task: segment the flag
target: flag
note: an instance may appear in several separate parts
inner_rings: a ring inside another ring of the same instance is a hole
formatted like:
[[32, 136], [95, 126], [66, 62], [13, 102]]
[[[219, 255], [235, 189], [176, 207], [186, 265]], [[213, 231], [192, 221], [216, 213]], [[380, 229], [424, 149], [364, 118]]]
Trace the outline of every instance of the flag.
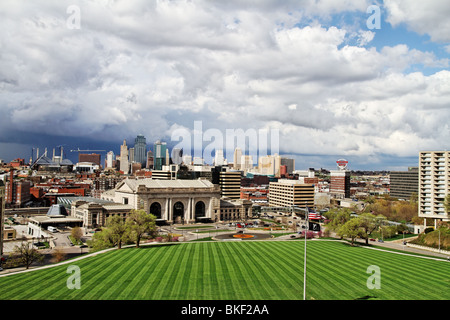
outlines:
[[309, 212], [309, 219], [320, 219], [320, 214], [319, 214], [315, 212], [311, 212], [310, 214]]
[[324, 218], [320, 213], [314, 212], [310, 212], [308, 207], [306, 208], [309, 214], [309, 219], [317, 220], [324, 219]]

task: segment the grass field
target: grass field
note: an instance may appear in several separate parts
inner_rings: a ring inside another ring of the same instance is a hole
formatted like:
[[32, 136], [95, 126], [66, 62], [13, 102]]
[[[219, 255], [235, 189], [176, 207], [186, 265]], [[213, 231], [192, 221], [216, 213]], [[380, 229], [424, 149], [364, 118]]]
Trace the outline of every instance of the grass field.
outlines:
[[[0, 299], [55, 299], [59, 300], [72, 299], [100, 300], [104, 299], [181, 300], [303, 300], [303, 241], [238, 241], [234, 242], [210, 242], [161, 245], [115, 250], [77, 261], [70, 264], [0, 278]], [[369, 298], [387, 300], [422, 300], [450, 300], [450, 263], [350, 246], [337, 241], [308, 241], [307, 286], [307, 299], [328, 300]], [[379, 266], [381, 273], [381, 289], [368, 289], [366, 283], [371, 274], [365, 273], [370, 265]], [[71, 274], [66, 271], [69, 265], [77, 265], [81, 272], [81, 288], [70, 290], [66, 283]]]

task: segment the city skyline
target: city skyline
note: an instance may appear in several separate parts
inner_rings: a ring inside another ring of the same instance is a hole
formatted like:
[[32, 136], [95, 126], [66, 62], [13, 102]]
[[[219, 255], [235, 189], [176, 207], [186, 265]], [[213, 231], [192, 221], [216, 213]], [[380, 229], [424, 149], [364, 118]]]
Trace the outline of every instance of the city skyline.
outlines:
[[[437, 1], [370, 1], [362, 0], [340, 3], [329, 1], [268, 1], [257, 4], [244, 1], [224, 3], [199, 0], [113, 3], [97, 3], [45, 1], [38, 4], [21, 1], [0, 4], [2, 55], [0, 66], [0, 158], [8, 162], [16, 158], [29, 159], [33, 148], [52, 150], [63, 144], [67, 159], [75, 159], [79, 155], [71, 149], [105, 149], [118, 155], [121, 142], [125, 139], [130, 146], [137, 135], [142, 133], [151, 145], [157, 140], [166, 141], [170, 150], [177, 144], [169, 140], [173, 131], [184, 129], [194, 134], [194, 121], [202, 121], [204, 131], [213, 128], [225, 133], [227, 129], [279, 130], [280, 146], [279, 154], [295, 159], [296, 169], [317, 168], [333, 169], [336, 160], [346, 158], [352, 170], [402, 170], [418, 165], [418, 153], [423, 150], [447, 150], [450, 139], [449, 84], [450, 27], [447, 23], [450, 5]], [[232, 155], [226, 154], [227, 161], [232, 161]]]

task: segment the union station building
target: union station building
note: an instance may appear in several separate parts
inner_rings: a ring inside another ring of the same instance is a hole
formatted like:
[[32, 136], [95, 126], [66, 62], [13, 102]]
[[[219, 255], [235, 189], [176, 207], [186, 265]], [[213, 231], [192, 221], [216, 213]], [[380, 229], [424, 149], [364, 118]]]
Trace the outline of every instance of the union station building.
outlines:
[[115, 189], [105, 191], [97, 203], [91, 203], [81, 200], [72, 202], [72, 214], [84, 220], [84, 226], [92, 228], [104, 226], [108, 217], [117, 214], [125, 218], [131, 210], [143, 209], [147, 212], [156, 216], [158, 224], [176, 224], [205, 223], [223, 221], [244, 220], [252, 216], [252, 202], [247, 200], [233, 200], [221, 197], [221, 191], [219, 186], [212, 183], [208, 180], [201, 179], [195, 180], [165, 180], [143, 179], [125, 179], [117, 185]]

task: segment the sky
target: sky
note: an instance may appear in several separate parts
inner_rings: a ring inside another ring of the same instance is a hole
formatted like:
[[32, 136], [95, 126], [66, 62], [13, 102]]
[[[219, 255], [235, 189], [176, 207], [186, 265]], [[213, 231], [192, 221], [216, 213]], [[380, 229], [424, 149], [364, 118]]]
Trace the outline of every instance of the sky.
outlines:
[[[62, 146], [66, 157], [76, 161], [77, 153], [70, 150], [111, 150], [118, 154], [124, 139], [131, 148], [137, 134], [144, 134], [150, 146], [157, 140], [166, 141], [170, 148], [193, 141], [196, 134], [203, 138], [196, 146], [209, 163], [211, 144], [207, 132], [223, 133], [218, 144], [231, 146], [225, 139], [227, 129], [247, 132], [277, 132], [279, 139], [276, 149], [281, 155], [296, 159], [296, 169], [318, 168], [335, 169], [337, 159], [347, 159], [351, 170], [406, 170], [408, 166], [417, 166], [419, 150], [449, 150], [450, 132], [450, 2], [441, 1], [391, 0], [285, 0], [243, 0], [217, 1], [209, 0], [63, 1], [17, 1], [0, 1], [0, 159], [7, 161], [20, 157], [28, 160], [38, 147], [41, 154], [46, 147], [49, 153]], [[183, 139], [174, 139], [174, 132], [183, 132]], [[201, 123], [202, 133], [195, 129], [195, 123]], [[225, 156], [232, 162], [233, 154], [229, 151]]]

